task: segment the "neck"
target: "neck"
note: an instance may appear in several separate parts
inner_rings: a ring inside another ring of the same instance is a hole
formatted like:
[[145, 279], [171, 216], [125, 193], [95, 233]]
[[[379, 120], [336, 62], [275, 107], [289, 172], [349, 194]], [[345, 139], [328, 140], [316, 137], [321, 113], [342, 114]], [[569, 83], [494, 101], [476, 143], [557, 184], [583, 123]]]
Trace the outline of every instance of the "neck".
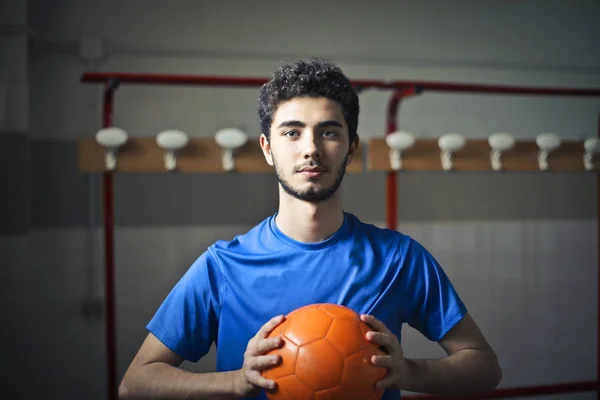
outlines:
[[332, 236], [341, 227], [344, 217], [338, 193], [334, 194], [331, 198], [323, 202], [317, 203], [313, 203], [302, 201], [292, 197], [280, 189], [279, 211], [275, 221], [279, 229], [287, 236], [300, 242], [311, 243], [322, 241]]

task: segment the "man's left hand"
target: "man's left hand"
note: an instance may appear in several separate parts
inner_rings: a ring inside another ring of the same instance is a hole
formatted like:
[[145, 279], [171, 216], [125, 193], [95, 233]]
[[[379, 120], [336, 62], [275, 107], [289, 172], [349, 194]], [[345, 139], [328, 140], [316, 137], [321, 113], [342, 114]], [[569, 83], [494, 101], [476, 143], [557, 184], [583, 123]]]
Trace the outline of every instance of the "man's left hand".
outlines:
[[387, 354], [383, 355], [374, 355], [371, 359], [372, 364], [376, 366], [389, 369], [386, 377], [378, 382], [376, 386], [379, 389], [392, 389], [401, 390], [404, 382], [408, 379], [408, 372], [409, 366], [403, 354], [403, 350], [396, 335], [393, 334], [383, 322], [371, 315], [361, 314], [361, 320], [371, 327], [374, 331], [370, 331], [365, 335], [369, 341], [375, 344], [382, 346]]

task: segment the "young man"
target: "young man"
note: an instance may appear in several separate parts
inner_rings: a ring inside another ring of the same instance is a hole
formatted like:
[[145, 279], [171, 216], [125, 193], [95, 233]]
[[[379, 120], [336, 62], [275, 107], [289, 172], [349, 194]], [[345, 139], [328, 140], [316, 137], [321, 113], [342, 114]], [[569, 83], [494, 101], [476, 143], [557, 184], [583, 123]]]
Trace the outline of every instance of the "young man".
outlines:
[[[273, 387], [274, 382], [264, 379], [259, 371], [279, 363], [278, 358], [265, 353], [283, 344], [279, 338], [267, 339], [268, 333], [284, 320], [284, 315], [301, 306], [312, 303], [338, 303], [354, 309], [372, 329], [366, 338], [386, 348], [387, 354], [370, 360], [374, 365], [388, 370], [388, 375], [377, 386], [386, 389], [383, 399], [399, 399], [401, 390], [438, 394], [460, 394], [494, 389], [500, 381], [501, 371], [496, 357], [440, 266], [431, 254], [416, 241], [400, 233], [366, 224], [342, 210], [339, 190], [346, 168], [352, 161], [359, 142], [357, 134], [359, 100], [349, 81], [338, 67], [322, 60], [312, 59], [282, 66], [260, 91], [258, 112], [262, 134], [260, 142], [266, 161], [273, 167], [279, 182], [279, 211], [245, 234], [210, 246], [196, 261], [171, 291], [148, 325], [149, 333], [123, 378], [119, 393], [124, 398], [159, 398], [214, 399], [265, 398], [264, 389]], [[416, 360], [403, 358], [400, 336], [403, 323], [409, 324], [446, 351], [447, 357], [435, 360]], [[217, 373], [188, 373], [178, 367], [185, 359], [195, 362], [207, 353], [213, 343], [217, 343]]]

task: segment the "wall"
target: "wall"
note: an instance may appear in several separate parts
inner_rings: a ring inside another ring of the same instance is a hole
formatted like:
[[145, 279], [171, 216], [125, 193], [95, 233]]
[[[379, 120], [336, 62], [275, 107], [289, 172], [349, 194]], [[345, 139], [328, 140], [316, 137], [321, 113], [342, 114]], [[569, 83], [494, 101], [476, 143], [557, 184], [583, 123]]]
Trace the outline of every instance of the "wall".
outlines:
[[0, 360], [0, 370], [3, 376], [0, 385], [0, 396], [6, 392], [24, 385], [28, 362], [33, 359], [28, 351], [24, 351], [27, 343], [24, 338], [29, 331], [26, 326], [27, 320], [23, 314], [28, 309], [23, 305], [29, 303], [25, 292], [27, 279], [21, 271], [27, 267], [28, 242], [29, 214], [28, 192], [29, 188], [29, 168], [28, 113], [29, 109], [28, 96], [28, 67], [27, 40], [18, 33], [18, 27], [27, 25], [28, 8], [26, 2], [15, 0], [0, 2], [0, 24], [2, 31], [0, 38], [0, 251], [1, 258], [0, 265], [0, 316], [3, 322], [3, 327], [0, 331], [0, 342], [12, 344], [4, 346]]
[[[325, 56], [339, 63], [350, 78], [409, 79], [554, 86], [600, 87], [600, 57], [593, 39], [600, 36], [598, 2], [523, 1], [518, 3], [483, 1], [414, 1], [362, 3], [304, 1], [300, 3], [265, 2], [130, 1], [117, 3], [63, 0], [52, 2], [11, 2], [9, 23], [30, 26], [29, 47], [23, 35], [2, 39], [2, 56], [11, 59], [0, 75], [7, 94], [0, 163], [17, 166], [11, 174], [2, 169], [2, 238], [4, 311], [10, 323], [2, 337], [11, 345], [0, 363], [10, 374], [2, 393], [15, 398], [105, 398], [104, 322], [89, 312], [102, 296], [102, 246], [99, 179], [76, 171], [76, 138], [93, 134], [100, 125], [101, 87], [78, 83], [85, 70], [268, 76], [280, 60], [312, 55]], [[505, 372], [502, 387], [594, 379], [596, 346], [597, 189], [595, 176], [588, 174], [418, 174], [400, 174], [400, 229], [421, 241], [442, 263], [500, 356]], [[118, 363], [120, 378], [144, 337], [144, 326], [169, 290], [194, 259], [212, 242], [241, 233], [277, 209], [275, 180], [271, 175], [244, 176], [127, 174], [115, 178], [116, 224]], [[521, 139], [550, 129], [566, 139], [595, 136], [600, 100], [578, 99], [426, 94], [402, 105], [399, 126], [428, 138], [453, 130], [475, 138], [500, 130], [512, 132]], [[255, 89], [125, 86], [118, 90], [114, 122], [134, 136], [152, 136], [165, 127], [174, 127], [205, 137], [223, 126], [238, 125], [258, 136]], [[344, 185], [345, 208], [366, 221], [384, 225], [384, 176], [367, 173], [347, 178]], [[362, 93], [361, 137], [383, 136], [388, 92]], [[418, 357], [440, 356], [440, 350], [407, 327], [405, 342], [406, 355]], [[100, 38], [107, 55], [92, 62], [79, 57], [79, 39], [90, 36]], [[198, 371], [213, 369], [213, 352], [202, 362], [184, 367]], [[228, 196], [234, 187], [238, 198], [252, 199], [242, 204]], [[16, 140], [7, 132], [20, 131]]]

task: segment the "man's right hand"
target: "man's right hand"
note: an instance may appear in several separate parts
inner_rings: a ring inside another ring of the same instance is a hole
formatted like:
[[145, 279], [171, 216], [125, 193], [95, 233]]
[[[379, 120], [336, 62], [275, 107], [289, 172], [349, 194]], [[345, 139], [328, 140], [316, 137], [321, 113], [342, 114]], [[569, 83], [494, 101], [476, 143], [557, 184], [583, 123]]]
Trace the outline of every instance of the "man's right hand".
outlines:
[[284, 321], [285, 317], [281, 315], [273, 318], [263, 325], [253, 338], [249, 341], [245, 352], [243, 366], [238, 372], [236, 385], [238, 393], [243, 397], [254, 397], [259, 395], [262, 389], [274, 389], [276, 384], [275, 381], [264, 378], [261, 374], [262, 370], [275, 366], [281, 361], [279, 356], [274, 354], [270, 355], [265, 355], [270, 351], [281, 347], [284, 343], [282, 338], [278, 336], [277, 337], [267, 338], [271, 331]]

